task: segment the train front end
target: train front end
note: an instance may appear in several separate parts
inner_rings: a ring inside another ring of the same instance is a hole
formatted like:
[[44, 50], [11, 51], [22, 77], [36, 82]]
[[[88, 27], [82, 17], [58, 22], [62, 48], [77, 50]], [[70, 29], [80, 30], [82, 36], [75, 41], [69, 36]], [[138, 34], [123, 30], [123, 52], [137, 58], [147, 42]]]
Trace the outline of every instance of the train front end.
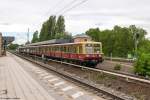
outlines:
[[102, 45], [100, 42], [88, 42], [84, 44], [84, 48], [83, 51], [85, 55], [84, 56], [84, 61], [86, 64], [86, 66], [96, 66], [98, 63], [103, 62], [103, 58]]

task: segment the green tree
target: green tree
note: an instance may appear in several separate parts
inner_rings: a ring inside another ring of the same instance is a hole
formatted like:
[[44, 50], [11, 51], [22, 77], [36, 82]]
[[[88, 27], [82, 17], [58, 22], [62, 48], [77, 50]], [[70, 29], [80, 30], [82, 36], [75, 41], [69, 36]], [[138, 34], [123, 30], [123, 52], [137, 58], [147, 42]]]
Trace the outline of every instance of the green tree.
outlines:
[[65, 34], [57, 34], [55, 35], [55, 39], [72, 39], [72, 35], [67, 32], [63, 33]]
[[47, 36], [46, 40], [53, 39], [54, 38], [56, 33], [55, 28], [56, 30], [55, 26], [56, 28], [56, 16], [50, 16], [49, 20], [47, 22], [47, 33], [46, 38]]
[[33, 33], [33, 37], [31, 42], [33, 43], [38, 42], [38, 31], [36, 31]]
[[10, 44], [8, 47], [9, 50], [15, 50], [20, 46], [17, 44]]
[[[92, 28], [87, 31], [86, 32], [87, 35], [91, 36], [94, 41], [102, 42], [103, 46], [103, 51], [106, 56], [110, 56], [111, 53], [113, 55], [111, 56], [120, 57], [127, 57], [127, 56], [129, 53], [133, 55], [135, 51], [135, 34], [136, 34], [136, 38], [138, 41], [139, 46], [138, 44], [139, 47], [141, 43], [141, 41], [145, 39], [145, 36], [147, 32], [144, 30], [140, 28], [138, 28], [134, 25], [132, 25], [128, 27], [113, 26], [115, 27], [111, 30], [99, 30], [99, 28]], [[138, 36], [137, 34], [135, 33], [138, 33]]]
[[59, 16], [57, 20], [56, 21], [56, 16], [50, 16], [48, 20], [47, 21], [43, 23], [40, 33], [39, 37], [39, 41], [43, 41], [53, 39], [57, 38], [55, 39], [64, 38], [71, 38], [71, 35], [67, 34], [66, 35], [65, 28], [65, 20], [63, 16]]
[[94, 41], [100, 41], [100, 39], [98, 38], [100, 38], [99, 34], [100, 36], [100, 32], [99, 28], [93, 29], [95, 28], [93, 28], [89, 29], [87, 32], [86, 30], [86, 34], [90, 36]]
[[59, 16], [57, 20], [56, 27], [56, 34], [64, 34], [65, 32], [65, 21], [63, 16]]
[[42, 41], [46, 40], [46, 22], [44, 22], [41, 29], [39, 37], [39, 41]]

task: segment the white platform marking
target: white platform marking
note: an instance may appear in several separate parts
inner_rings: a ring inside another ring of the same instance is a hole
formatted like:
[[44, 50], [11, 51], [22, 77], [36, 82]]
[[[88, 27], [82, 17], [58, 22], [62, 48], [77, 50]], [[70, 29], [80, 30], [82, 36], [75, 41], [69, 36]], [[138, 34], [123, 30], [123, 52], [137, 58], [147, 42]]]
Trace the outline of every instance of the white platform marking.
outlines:
[[73, 89], [75, 87], [69, 86], [64, 88], [63, 87], [62, 91], [67, 91]]
[[71, 96], [75, 99], [85, 94], [82, 92], [77, 92]]
[[[94, 99], [91, 100], [98, 100], [94, 98]], [[103, 100], [103, 99], [102, 98], [102, 100]]]
[[58, 78], [54, 78], [50, 80], [47, 81], [52, 82], [58, 80]]
[[40, 77], [50, 75], [48, 73], [44, 73], [39, 75], [42, 76]]
[[49, 76], [45, 76], [44, 79], [55, 77], [52, 75], [47, 75]]
[[66, 83], [62, 81], [63, 82], [59, 82], [55, 84], [54, 85], [54, 86], [58, 86]]
[[40, 73], [39, 74], [44, 72], [42, 71], [36, 71], [36, 73]]

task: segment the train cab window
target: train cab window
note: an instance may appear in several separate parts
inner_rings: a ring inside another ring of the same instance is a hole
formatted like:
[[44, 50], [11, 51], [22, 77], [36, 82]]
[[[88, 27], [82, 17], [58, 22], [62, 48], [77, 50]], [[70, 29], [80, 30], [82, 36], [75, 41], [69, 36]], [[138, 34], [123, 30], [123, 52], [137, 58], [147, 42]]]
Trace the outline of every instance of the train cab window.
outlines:
[[94, 44], [93, 49], [94, 47], [94, 53], [100, 53], [101, 49], [100, 48], [100, 44]]
[[96, 53], [100, 53], [101, 50], [100, 45], [101, 44], [87, 44], [85, 45], [86, 53], [89, 54]]
[[91, 54], [94, 53], [93, 46], [92, 44], [86, 44], [85, 46], [86, 52], [87, 54]]

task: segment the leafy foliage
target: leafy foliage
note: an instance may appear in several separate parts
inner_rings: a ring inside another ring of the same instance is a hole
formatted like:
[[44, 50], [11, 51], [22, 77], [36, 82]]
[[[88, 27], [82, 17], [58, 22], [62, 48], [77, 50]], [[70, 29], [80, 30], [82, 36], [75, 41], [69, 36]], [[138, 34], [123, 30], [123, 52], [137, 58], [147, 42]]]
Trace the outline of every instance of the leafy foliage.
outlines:
[[111, 52], [112, 54], [112, 56], [121, 57], [127, 57], [127, 56], [129, 53], [133, 55], [135, 50], [134, 46], [135, 36], [136, 34], [134, 33], [138, 33], [138, 37], [139, 45], [145, 37], [144, 37], [147, 33], [146, 31], [140, 28], [135, 27], [135, 25], [131, 25], [130, 27], [124, 27], [116, 26], [111, 30], [103, 30], [103, 31], [98, 28], [92, 29], [90, 29], [87, 31], [86, 32], [87, 35], [91, 36], [94, 41], [98, 41], [102, 42], [103, 46], [103, 51], [106, 56], [110, 56]]
[[33, 43], [38, 42], [38, 31], [35, 31], [33, 35], [32, 41], [31, 42]]
[[9, 50], [16, 50], [17, 49], [19, 45], [17, 44], [10, 44], [8, 47]]
[[135, 72], [143, 76], [147, 76], [145, 75], [150, 76], [150, 51], [149, 53], [150, 49], [150, 41], [149, 40], [145, 40], [143, 41], [142, 42], [140, 48], [139, 46], [138, 54], [138, 58], [135, 64], [135, 68], [134, 66], [135, 70]]
[[56, 16], [50, 16], [48, 20], [47, 21], [43, 23], [39, 37], [39, 41], [43, 41], [58, 38], [56, 39], [63, 38], [70, 38], [71, 35], [65, 33], [68, 33], [66, 32], [65, 31], [65, 20], [63, 16], [59, 16], [57, 20], [56, 21]]
[[122, 68], [121, 64], [117, 64], [114, 66], [114, 70], [121, 70], [121, 66]]
[[149, 61], [150, 57], [150, 52], [149, 54], [143, 53], [142, 52], [139, 56], [138, 60], [136, 62], [135, 68], [135, 72], [143, 76], [147, 76], [146, 75], [150, 76], [150, 59]]

